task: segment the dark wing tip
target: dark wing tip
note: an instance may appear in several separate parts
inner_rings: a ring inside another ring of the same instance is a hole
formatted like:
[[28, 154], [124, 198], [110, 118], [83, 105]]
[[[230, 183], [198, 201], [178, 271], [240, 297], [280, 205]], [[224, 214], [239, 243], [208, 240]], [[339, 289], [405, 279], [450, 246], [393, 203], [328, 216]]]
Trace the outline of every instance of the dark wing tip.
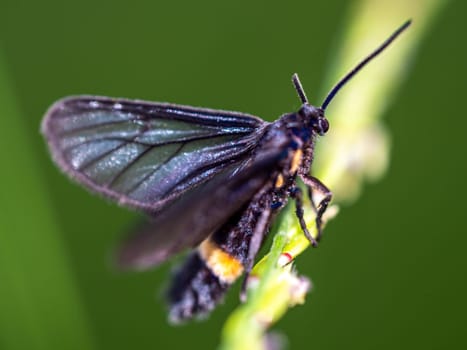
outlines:
[[67, 113], [66, 111], [70, 103], [75, 102], [84, 97], [82, 96], [69, 96], [58, 100], [49, 107], [44, 116], [41, 123], [40, 130], [46, 141], [50, 153], [54, 161], [60, 170], [71, 178], [77, 180], [79, 183], [79, 176], [68, 160], [66, 160], [63, 150], [60, 146], [59, 135], [56, 120], [62, 117]]
[[47, 140], [48, 140], [54, 137], [54, 132], [52, 126], [52, 120], [58, 117], [60, 114], [66, 107], [68, 103], [75, 101], [85, 98], [90, 96], [82, 96], [76, 95], [78, 96], [70, 96], [64, 97], [58, 100], [51, 105], [46, 112], [42, 120], [40, 128], [41, 133], [45, 136]]
[[54, 128], [54, 121], [61, 116], [66, 108], [67, 103], [72, 100], [74, 100], [78, 97], [72, 96], [68, 97], [65, 97], [56, 101], [56, 102], [49, 107], [44, 116], [41, 123], [40, 130], [45, 139], [50, 153], [54, 161], [63, 172], [67, 174], [73, 178], [73, 172], [68, 163], [64, 158], [63, 153], [60, 148], [58, 144], [59, 142], [56, 128]]
[[[41, 123], [40, 130], [41, 133], [46, 139], [48, 141], [53, 138], [53, 131], [51, 127], [51, 121], [57, 113], [60, 109], [61, 110], [66, 102], [67, 98], [64, 98], [57, 101], [49, 107], [44, 116]], [[50, 146], [50, 141], [49, 144]]]
[[74, 96], [68, 96], [58, 100], [53, 104], [49, 108], [45, 114], [41, 123], [40, 130], [46, 141], [49, 151], [54, 162], [62, 172], [74, 181], [82, 185], [92, 192], [110, 199], [116, 202], [120, 205], [133, 209], [148, 211], [153, 209], [152, 203], [143, 203], [140, 201], [134, 200], [124, 195], [119, 194], [101, 185], [95, 183], [78, 169], [76, 169], [66, 157], [65, 153], [60, 144], [60, 118], [68, 116], [83, 108], [87, 104], [97, 102], [113, 103], [116, 100], [112, 98], [89, 95], [76, 95]]

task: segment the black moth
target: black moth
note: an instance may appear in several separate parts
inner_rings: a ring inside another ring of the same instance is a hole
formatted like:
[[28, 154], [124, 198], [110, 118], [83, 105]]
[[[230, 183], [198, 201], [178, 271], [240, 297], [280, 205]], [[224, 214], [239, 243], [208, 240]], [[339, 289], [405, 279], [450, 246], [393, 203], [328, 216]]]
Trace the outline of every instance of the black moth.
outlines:
[[[144, 269], [155, 266], [187, 248], [198, 247], [174, 276], [168, 295], [171, 320], [179, 321], [208, 313], [219, 303], [227, 289], [238, 277], [251, 271], [255, 257], [268, 231], [271, 222], [290, 197], [295, 200], [297, 216], [304, 233], [315, 247], [321, 233], [321, 218], [331, 198], [331, 192], [317, 179], [310, 175], [315, 139], [328, 131], [329, 124], [324, 115], [324, 111], [339, 89], [367, 63], [391, 43], [409, 24], [409, 20], [397, 30], [379, 47], [352, 70], [331, 90], [320, 108], [309, 104], [297, 75], [293, 75], [293, 83], [303, 104], [297, 112], [284, 114], [272, 124], [247, 114], [169, 104], [91, 96], [68, 97], [57, 102], [49, 109], [42, 123], [42, 130], [55, 161], [62, 170], [89, 189], [112, 199], [122, 205], [142, 211], [149, 215], [151, 222], [123, 245], [118, 257], [119, 266], [126, 268]], [[316, 205], [318, 236], [315, 240], [308, 231], [303, 219], [302, 194], [296, 183], [297, 175], [309, 189], [309, 193], [320, 192], [323, 199]]]

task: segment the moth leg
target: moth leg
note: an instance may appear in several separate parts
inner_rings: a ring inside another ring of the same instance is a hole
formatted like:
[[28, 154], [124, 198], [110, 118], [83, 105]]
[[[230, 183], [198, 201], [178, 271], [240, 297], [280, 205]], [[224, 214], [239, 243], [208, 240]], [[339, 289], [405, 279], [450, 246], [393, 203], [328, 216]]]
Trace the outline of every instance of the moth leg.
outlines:
[[[326, 210], [328, 205], [332, 198], [332, 193], [321, 181], [314, 177], [308, 174], [300, 174], [301, 179], [310, 190], [310, 195], [314, 191], [319, 193], [324, 197], [319, 203], [317, 207], [313, 204], [312, 205], [316, 207], [317, 211], [316, 216], [316, 225], [318, 233], [317, 240], [319, 241], [322, 231], [322, 216]], [[311, 198], [311, 202], [314, 203], [313, 198]]]
[[317, 213], [318, 210], [315, 203], [313, 199], [313, 191], [311, 187], [310, 186], [306, 186], [307, 190], [307, 194], [310, 201], [311, 206], [314, 212]]
[[314, 238], [309, 232], [305, 222], [303, 214], [304, 214], [303, 205], [303, 196], [302, 191], [300, 188], [296, 187], [290, 191], [291, 196], [294, 198], [296, 207], [296, 215], [299, 221], [300, 226], [307, 239], [309, 240], [313, 247], [317, 247], [318, 245], [317, 239]]
[[244, 268], [245, 276], [242, 283], [240, 295], [240, 300], [244, 302], [246, 299], [247, 294], [246, 293], [247, 282], [254, 264], [255, 258], [257, 254], [266, 235], [272, 211], [271, 208], [268, 208], [263, 210], [257, 222], [253, 232], [251, 238], [247, 255], [246, 260], [244, 264]]

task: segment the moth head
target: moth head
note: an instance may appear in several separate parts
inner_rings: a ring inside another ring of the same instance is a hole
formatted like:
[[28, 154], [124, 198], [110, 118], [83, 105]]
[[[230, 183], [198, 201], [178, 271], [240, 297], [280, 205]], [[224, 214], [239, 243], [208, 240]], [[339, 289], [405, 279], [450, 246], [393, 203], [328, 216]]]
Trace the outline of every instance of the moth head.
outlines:
[[292, 75], [292, 81], [302, 103], [299, 113], [314, 131], [320, 135], [324, 135], [328, 131], [329, 123], [324, 116], [324, 112], [335, 96], [348, 81], [372, 60], [388, 47], [400, 34], [410, 26], [412, 20], [408, 20], [403, 24], [381, 44], [376, 49], [363, 59], [341, 79], [337, 83], [329, 92], [320, 107], [315, 107], [309, 104], [303, 88], [297, 74]]
[[318, 134], [322, 136], [328, 131], [329, 127], [329, 123], [324, 114], [324, 110], [322, 108], [313, 106], [308, 103], [304, 103], [301, 107], [298, 113], [306, 122], [310, 128]]
[[321, 107], [315, 107], [309, 103], [297, 74], [295, 73], [292, 77], [292, 81], [297, 92], [302, 102], [302, 105], [298, 112], [298, 113], [302, 118], [307, 127], [310, 128], [318, 134], [322, 136], [327, 132], [329, 128], [329, 124], [328, 120], [324, 117], [324, 109]]

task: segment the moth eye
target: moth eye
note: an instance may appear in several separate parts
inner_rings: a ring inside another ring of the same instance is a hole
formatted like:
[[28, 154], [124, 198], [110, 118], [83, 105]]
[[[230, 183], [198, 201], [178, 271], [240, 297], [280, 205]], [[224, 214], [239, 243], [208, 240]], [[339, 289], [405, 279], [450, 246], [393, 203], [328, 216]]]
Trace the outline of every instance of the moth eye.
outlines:
[[319, 127], [319, 133], [322, 135], [326, 133], [328, 131], [329, 127], [329, 123], [326, 118], [321, 118], [318, 123]]

